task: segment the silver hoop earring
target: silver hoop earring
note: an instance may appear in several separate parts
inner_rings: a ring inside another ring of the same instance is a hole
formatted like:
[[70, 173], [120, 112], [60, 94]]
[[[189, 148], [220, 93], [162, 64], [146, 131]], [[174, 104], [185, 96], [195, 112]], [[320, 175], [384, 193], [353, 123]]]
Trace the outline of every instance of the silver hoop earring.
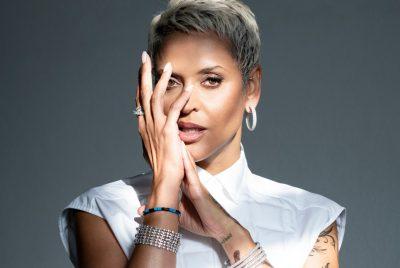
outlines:
[[[248, 113], [246, 111], [246, 123], [247, 127], [250, 131], [254, 131], [255, 127], [256, 127], [257, 121], [256, 109], [250, 106], [251, 107], [249, 107], [251, 111], [252, 112]], [[250, 117], [250, 113], [252, 114], [252, 125], [250, 128], [250, 122], [249, 124]]]

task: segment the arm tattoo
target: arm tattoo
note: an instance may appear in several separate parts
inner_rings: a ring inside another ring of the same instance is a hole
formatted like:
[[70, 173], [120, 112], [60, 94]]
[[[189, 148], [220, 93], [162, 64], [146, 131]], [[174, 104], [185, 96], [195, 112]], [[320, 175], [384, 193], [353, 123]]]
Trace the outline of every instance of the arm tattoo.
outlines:
[[235, 263], [236, 262], [240, 260], [240, 251], [238, 250], [236, 250], [233, 255], [234, 259]]
[[231, 237], [232, 239], [232, 234], [230, 233], [219, 242], [222, 244], [223, 244], [229, 240]]
[[[309, 256], [313, 256], [316, 254], [326, 254], [328, 249], [329, 245], [333, 247], [336, 252], [336, 240], [334, 236], [335, 231], [333, 230], [335, 222], [334, 224], [333, 222], [327, 229], [322, 231], [319, 235], [315, 244], [309, 255]], [[329, 264], [328, 262], [325, 267], [328, 268]]]
[[[209, 193], [209, 196], [214, 203], [223, 211], [225, 215], [232, 219], [234, 221], [241, 226], [233, 217], [231, 217], [229, 213], [215, 200], [213, 196]], [[228, 240], [232, 238], [232, 233], [230, 233], [219, 242], [222, 244], [223, 244], [228, 241]]]
[[[214, 203], [230, 218], [237, 224], [243, 228], [244, 228], [241, 224], [224, 209], [210, 193], [209, 192], [209, 196]], [[234, 260], [236, 262], [240, 260], [240, 252], [239, 250], [235, 250], [233, 254]], [[232, 236], [232, 235], [230, 232], [226, 237], [222, 239], [221, 244], [222, 244], [229, 240]], [[261, 263], [264, 264], [271, 268], [275, 268], [266, 260], [265, 261]]]

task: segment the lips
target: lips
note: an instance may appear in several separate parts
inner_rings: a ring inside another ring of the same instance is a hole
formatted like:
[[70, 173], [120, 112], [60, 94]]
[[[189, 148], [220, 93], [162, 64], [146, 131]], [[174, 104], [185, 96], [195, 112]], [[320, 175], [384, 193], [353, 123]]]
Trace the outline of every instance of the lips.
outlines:
[[178, 122], [179, 132], [179, 136], [183, 142], [188, 143], [193, 143], [199, 141], [204, 134], [206, 130], [206, 128], [200, 125], [190, 122], [186, 122], [180, 121], [182, 122]]
[[181, 121], [177, 123], [179, 124], [178, 125], [180, 129], [184, 128], [191, 129], [196, 129], [203, 130], [206, 128], [202, 126], [191, 122], [185, 122]]

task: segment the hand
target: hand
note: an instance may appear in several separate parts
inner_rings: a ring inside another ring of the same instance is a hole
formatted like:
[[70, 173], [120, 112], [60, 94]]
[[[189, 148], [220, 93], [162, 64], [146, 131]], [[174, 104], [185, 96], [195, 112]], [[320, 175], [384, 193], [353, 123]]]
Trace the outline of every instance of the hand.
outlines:
[[212, 196], [200, 181], [196, 168], [196, 165], [194, 160], [183, 141], [182, 143], [182, 152], [184, 165], [185, 175], [182, 182], [181, 187], [183, 194], [179, 207], [182, 213], [182, 215], [179, 222], [181, 227], [200, 235], [211, 237], [222, 243], [231, 236], [233, 232], [241, 231], [245, 232], [245, 229], [232, 217], [222, 207]]
[[164, 96], [172, 70], [171, 64], [167, 63], [161, 76], [153, 91], [152, 82], [152, 76], [151, 72], [152, 68], [151, 59], [145, 51], [142, 58], [143, 62], [139, 74], [139, 81], [136, 93], [136, 105], [142, 107], [145, 115], [138, 116], [138, 127], [144, 149], [144, 154], [149, 162], [153, 171], [153, 192], [160, 188], [165, 186], [170, 189], [175, 188], [178, 190], [184, 175], [184, 169], [182, 161], [181, 146], [181, 141], [179, 137], [179, 129], [177, 123], [181, 110], [186, 103], [191, 93], [191, 88], [187, 87], [183, 90], [181, 94], [171, 106], [167, 115], [164, 114]]
[[[182, 146], [185, 174], [181, 187], [184, 194], [182, 197], [179, 207], [182, 213], [179, 222], [180, 226], [190, 231], [200, 235], [212, 237], [220, 243], [231, 263], [240, 260], [240, 256], [246, 255], [251, 249], [256, 246], [249, 232], [237, 221], [227, 213], [217, 201], [213, 198], [202, 184], [198, 176], [195, 163], [190, 153], [182, 141]], [[262, 266], [265, 267], [272, 267], [270, 266]]]
[[[179, 219], [179, 226], [189, 231], [199, 235], [210, 237], [215, 239], [220, 243], [231, 263], [236, 262], [240, 256], [246, 255], [248, 251], [254, 248], [255, 244], [249, 232], [224, 210], [218, 202], [212, 197], [208, 191], [202, 184], [198, 176], [195, 163], [190, 153], [187, 149], [185, 144], [182, 141], [181, 145], [185, 174], [181, 186], [183, 194], [179, 204], [179, 209], [181, 212]], [[142, 216], [145, 206], [138, 207], [138, 214]]]
[[[185, 174], [181, 185], [181, 189], [183, 193], [179, 205], [179, 210], [181, 211], [181, 215], [179, 218], [179, 225], [183, 228], [189, 231], [200, 235], [214, 238], [221, 242], [229, 234], [229, 232], [234, 226], [236, 227], [240, 226], [236, 220], [229, 215], [209, 193], [207, 189], [202, 184], [199, 179], [194, 160], [187, 149], [185, 144], [181, 141], [181, 149]], [[145, 208], [144, 204], [138, 210], [138, 214], [142, 215]]]

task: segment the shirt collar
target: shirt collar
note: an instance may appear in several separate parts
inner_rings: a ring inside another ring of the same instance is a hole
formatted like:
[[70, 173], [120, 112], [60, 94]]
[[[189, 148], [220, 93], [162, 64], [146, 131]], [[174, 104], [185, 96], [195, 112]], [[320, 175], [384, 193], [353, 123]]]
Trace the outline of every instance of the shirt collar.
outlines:
[[210, 188], [213, 183], [217, 183], [222, 186], [223, 192], [228, 198], [235, 203], [238, 203], [238, 197], [242, 189], [243, 184], [248, 167], [243, 145], [244, 144], [240, 143], [240, 157], [229, 167], [215, 175], [210, 174], [208, 171], [196, 165], [196, 166], [200, 180], [205, 186], [207, 189], [211, 190]]

